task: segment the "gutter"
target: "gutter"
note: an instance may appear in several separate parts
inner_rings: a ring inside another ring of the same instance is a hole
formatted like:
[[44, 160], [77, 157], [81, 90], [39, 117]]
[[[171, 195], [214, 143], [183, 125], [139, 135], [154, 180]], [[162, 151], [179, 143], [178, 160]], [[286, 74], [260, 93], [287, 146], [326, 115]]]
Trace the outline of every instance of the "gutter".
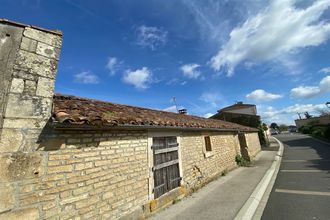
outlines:
[[244, 132], [258, 132], [256, 131], [250, 131], [237, 129], [219, 128], [202, 128], [180, 127], [161, 126], [143, 125], [126, 125], [104, 126], [99, 126], [72, 124], [64, 124], [57, 122], [52, 122], [51, 125], [55, 130], [98, 130], [102, 131], [113, 130], [132, 130], [136, 129], [155, 130], [177, 130], [198, 131], [212, 131], [229, 132], [233, 132], [237, 133]]

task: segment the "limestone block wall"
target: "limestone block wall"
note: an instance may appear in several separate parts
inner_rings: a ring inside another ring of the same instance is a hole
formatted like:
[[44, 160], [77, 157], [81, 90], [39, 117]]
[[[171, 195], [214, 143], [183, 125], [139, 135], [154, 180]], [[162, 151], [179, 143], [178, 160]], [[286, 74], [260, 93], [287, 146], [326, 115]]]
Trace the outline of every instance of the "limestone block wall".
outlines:
[[2, 154], [0, 175], [2, 183], [1, 187], [5, 188], [0, 199], [0, 219], [14, 219], [22, 215], [26, 219], [66, 219], [77, 217], [84, 219], [117, 219], [135, 211], [135, 215], [142, 214], [142, 206], [148, 202], [148, 180], [149, 174], [147, 156], [147, 133], [143, 131], [117, 131], [107, 132], [85, 131], [59, 131], [45, 134], [44, 140], [35, 153]]
[[248, 150], [250, 158], [252, 158], [256, 156], [261, 150], [261, 146], [259, 141], [258, 134], [257, 132], [253, 133], [245, 133], [245, 137], [247, 142]]
[[0, 57], [0, 84], [1, 88], [0, 97], [0, 152], [5, 152], [28, 151], [35, 150], [37, 140], [41, 131], [51, 116], [52, 101], [55, 78], [62, 40], [61, 34], [56, 32], [43, 31], [32, 27], [0, 20]]
[[[211, 133], [189, 132], [183, 132], [180, 145], [183, 174], [183, 181], [187, 188], [190, 189], [198, 188], [226, 170], [230, 170], [236, 167], [235, 156], [240, 153], [239, 143], [237, 135], [234, 133], [227, 133], [221, 132]], [[210, 136], [212, 149], [212, 152], [206, 152], [205, 145], [204, 136]]]
[[[85, 129], [77, 130], [54, 130], [49, 122], [51, 114], [55, 76], [62, 42], [62, 37], [60, 33], [6, 21], [0, 19], [0, 152], [0, 219], [68, 219], [72, 218], [93, 219], [116, 219], [132, 214], [136, 217], [142, 215], [143, 205], [149, 204], [150, 192], [149, 184], [151, 168], [148, 159], [148, 153], [151, 146], [148, 146], [148, 132], [144, 130], [111, 130], [106, 131]], [[189, 132], [181, 131], [180, 136], [180, 157], [184, 186], [192, 189], [201, 186], [225, 170], [231, 169], [236, 166], [235, 157], [240, 151], [238, 138], [235, 133], [213, 132]], [[248, 134], [248, 142], [252, 152], [257, 152], [260, 147], [256, 134]], [[212, 152], [206, 152], [204, 136], [211, 136]]]
[[315, 117], [308, 119], [299, 119], [295, 120], [296, 125], [298, 129], [303, 126], [314, 124], [318, 124], [325, 125], [330, 124], [330, 115], [326, 115], [324, 116]]

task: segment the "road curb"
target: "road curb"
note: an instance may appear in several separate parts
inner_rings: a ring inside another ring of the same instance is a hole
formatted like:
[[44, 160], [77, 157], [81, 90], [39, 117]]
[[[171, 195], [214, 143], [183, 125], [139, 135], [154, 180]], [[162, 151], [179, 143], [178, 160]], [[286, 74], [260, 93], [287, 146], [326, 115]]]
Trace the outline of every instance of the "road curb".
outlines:
[[[237, 220], [251, 220], [254, 216], [258, 207], [264, 196], [267, 189], [272, 188], [274, 184], [274, 180], [279, 170], [280, 164], [283, 154], [283, 149], [284, 149], [283, 145], [279, 140], [274, 137], [273, 137], [278, 143], [280, 147], [279, 148], [273, 162], [271, 166], [266, 172], [265, 174], [248, 199], [238, 213], [234, 219]], [[267, 200], [269, 196], [268, 194], [267, 198]], [[260, 214], [259, 218], [259, 220], [261, 216]]]

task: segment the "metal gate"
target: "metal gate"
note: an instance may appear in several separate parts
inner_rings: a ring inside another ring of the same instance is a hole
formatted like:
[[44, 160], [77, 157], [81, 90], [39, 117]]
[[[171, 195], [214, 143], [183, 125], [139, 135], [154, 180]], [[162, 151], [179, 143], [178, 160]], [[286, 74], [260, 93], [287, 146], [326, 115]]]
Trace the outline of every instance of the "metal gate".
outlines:
[[180, 186], [180, 182], [181, 178], [180, 176], [179, 167], [178, 148], [177, 137], [173, 136], [169, 137], [153, 137], [153, 143], [152, 147], [153, 151], [154, 165], [153, 169], [154, 175], [154, 197], [157, 198], [169, 191], [176, 188]]

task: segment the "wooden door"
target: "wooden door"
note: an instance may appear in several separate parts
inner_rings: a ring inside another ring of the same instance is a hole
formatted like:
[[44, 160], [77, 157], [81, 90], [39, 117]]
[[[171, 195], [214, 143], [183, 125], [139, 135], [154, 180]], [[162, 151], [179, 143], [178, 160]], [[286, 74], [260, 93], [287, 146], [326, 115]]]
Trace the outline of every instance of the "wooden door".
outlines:
[[179, 169], [178, 147], [177, 138], [174, 136], [170, 137], [153, 137], [153, 143], [152, 147], [153, 151], [154, 165], [153, 169], [154, 175], [154, 193], [155, 199], [162, 195], [171, 190], [177, 188], [180, 184], [181, 179]]

